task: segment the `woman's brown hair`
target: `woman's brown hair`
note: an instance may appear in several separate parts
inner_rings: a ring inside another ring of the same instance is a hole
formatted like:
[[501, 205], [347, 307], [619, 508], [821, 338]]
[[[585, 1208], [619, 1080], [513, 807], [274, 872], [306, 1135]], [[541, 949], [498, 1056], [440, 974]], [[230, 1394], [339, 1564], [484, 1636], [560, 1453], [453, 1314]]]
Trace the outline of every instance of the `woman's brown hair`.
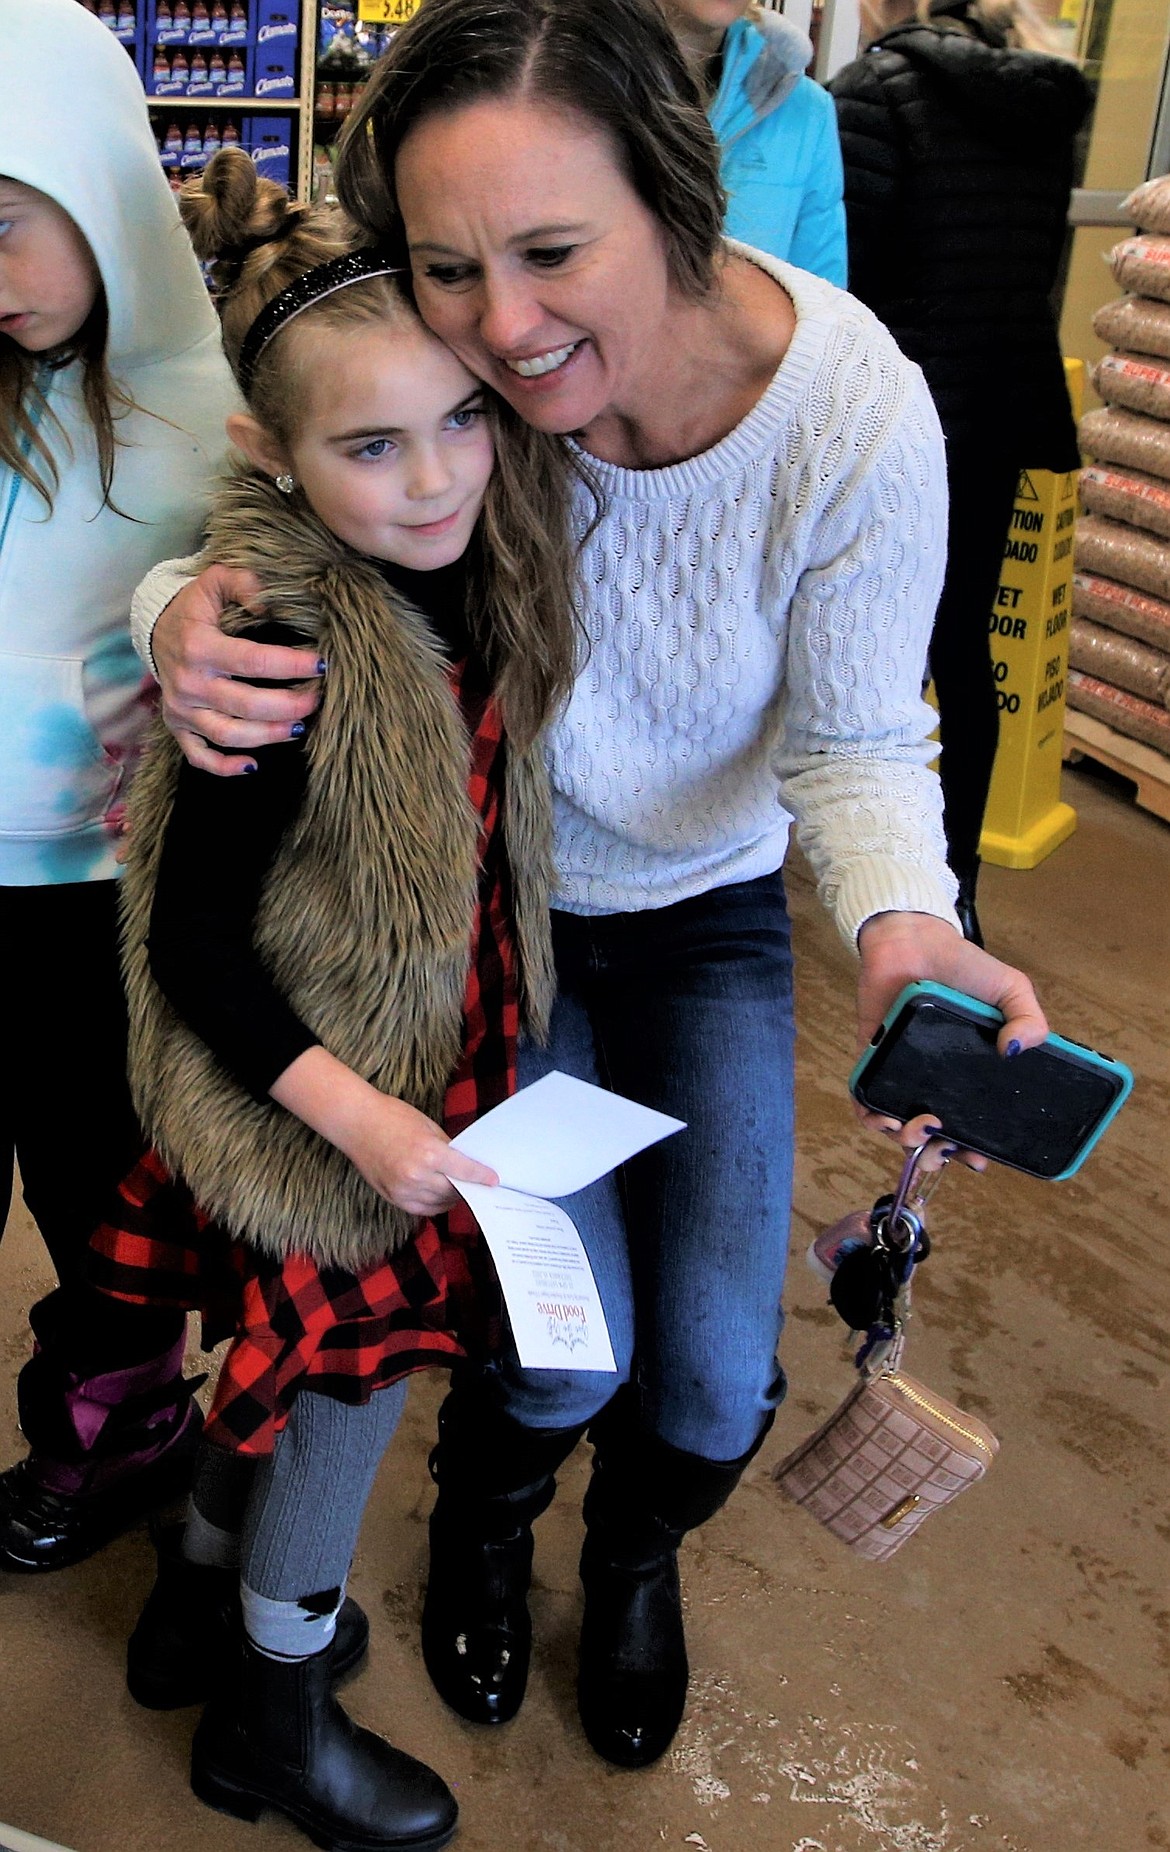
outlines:
[[[509, 736], [520, 747], [528, 746], [572, 688], [578, 636], [573, 604], [577, 563], [568, 520], [572, 464], [560, 441], [534, 430], [485, 388], [484, 395], [493, 429], [496, 459], [477, 530], [483, 570], [469, 574], [468, 619], [494, 683]], [[237, 150], [223, 150], [181, 191], [180, 210], [198, 255], [210, 263], [227, 356], [235, 371], [247, 331], [266, 304], [302, 274], [365, 243], [339, 209], [291, 202], [282, 188], [259, 177], [251, 160]], [[255, 419], [284, 445], [294, 438], [322, 335], [371, 322], [419, 326], [418, 314], [396, 275], [362, 280], [314, 302], [272, 338], [256, 364], [247, 398]]]
[[105, 294], [102, 290], [85, 323], [69, 343], [45, 353], [29, 353], [8, 336], [0, 336], [0, 462], [32, 487], [51, 515], [60, 474], [46, 428], [56, 426], [67, 452], [72, 447], [38, 381], [43, 368], [57, 369], [79, 360], [82, 367], [81, 394], [95, 438], [103, 505], [132, 520], [111, 500], [118, 442], [117, 421], [136, 405], [112, 377], [106, 359], [108, 316]]
[[407, 136], [425, 117], [486, 99], [523, 97], [582, 118], [604, 132], [630, 184], [661, 227], [672, 280], [686, 299], [701, 300], [714, 288], [726, 203], [719, 176], [719, 150], [693, 77], [665, 17], [653, 0], [429, 0], [395, 37], [345, 127], [338, 168], [338, 194], [351, 217], [371, 236], [405, 250], [394, 190], [395, 157]]

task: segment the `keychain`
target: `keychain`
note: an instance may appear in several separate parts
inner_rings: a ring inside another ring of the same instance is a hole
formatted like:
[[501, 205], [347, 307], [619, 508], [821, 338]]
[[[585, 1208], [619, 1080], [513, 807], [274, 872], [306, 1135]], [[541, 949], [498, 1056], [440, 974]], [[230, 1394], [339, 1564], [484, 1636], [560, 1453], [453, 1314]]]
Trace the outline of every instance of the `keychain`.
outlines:
[[918, 1170], [927, 1142], [907, 1153], [896, 1192], [879, 1197], [870, 1211], [853, 1211], [815, 1239], [806, 1255], [812, 1270], [829, 1284], [831, 1302], [851, 1330], [868, 1333], [857, 1359], [858, 1366], [874, 1363], [892, 1347], [902, 1324], [909, 1284], [914, 1267], [927, 1257], [931, 1247], [925, 1219], [926, 1205], [942, 1174], [941, 1169], [919, 1177]]

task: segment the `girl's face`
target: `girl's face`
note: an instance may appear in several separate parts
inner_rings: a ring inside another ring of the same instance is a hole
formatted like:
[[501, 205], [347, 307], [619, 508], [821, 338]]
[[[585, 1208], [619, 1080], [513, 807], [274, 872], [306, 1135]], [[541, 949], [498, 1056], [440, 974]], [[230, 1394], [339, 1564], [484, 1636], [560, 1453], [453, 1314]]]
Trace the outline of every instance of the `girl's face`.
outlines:
[[86, 322], [101, 292], [101, 279], [89, 246], [71, 218], [54, 200], [37, 190], [0, 175], [0, 331], [30, 353], [46, 352], [71, 340]]
[[426, 118], [405, 138], [397, 158], [394, 180], [409, 242], [417, 302], [429, 327], [531, 424], [550, 432], [584, 431], [603, 414], [637, 413], [670, 361], [668, 320], [674, 297], [659, 224], [628, 183], [604, 134], [585, 121], [547, 107], [510, 99], [492, 99]]
[[[275, 448], [252, 419], [232, 418], [228, 434], [259, 466], [274, 475], [289, 470], [321, 521], [343, 541], [367, 556], [424, 572], [449, 565], [464, 555], [482, 506], [495, 457], [480, 384], [420, 322], [397, 321], [331, 330], [323, 339], [305, 325], [286, 336], [306, 343], [301, 359], [320, 358], [317, 371], [302, 370], [310, 385], [295, 437], [285, 449]], [[263, 439], [260, 448], [246, 437], [244, 425]]]

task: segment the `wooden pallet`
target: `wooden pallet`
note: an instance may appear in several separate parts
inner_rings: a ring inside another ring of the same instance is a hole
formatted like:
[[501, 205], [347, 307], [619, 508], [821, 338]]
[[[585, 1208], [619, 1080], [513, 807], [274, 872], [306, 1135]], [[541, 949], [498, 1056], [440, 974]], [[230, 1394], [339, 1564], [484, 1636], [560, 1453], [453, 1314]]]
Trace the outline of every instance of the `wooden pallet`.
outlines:
[[1074, 764], [1084, 757], [1097, 761], [1135, 785], [1137, 804], [1164, 821], [1170, 822], [1170, 759], [1140, 742], [1131, 739], [1092, 717], [1071, 708], [1066, 711], [1063, 750], [1065, 760]]

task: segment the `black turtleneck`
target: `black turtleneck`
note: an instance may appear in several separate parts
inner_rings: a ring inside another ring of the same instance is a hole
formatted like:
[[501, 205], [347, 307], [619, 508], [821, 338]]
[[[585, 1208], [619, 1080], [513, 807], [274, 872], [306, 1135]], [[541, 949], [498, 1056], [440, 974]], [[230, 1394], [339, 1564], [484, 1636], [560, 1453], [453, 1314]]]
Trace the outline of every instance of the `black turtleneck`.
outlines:
[[[254, 946], [254, 924], [263, 885], [281, 842], [304, 802], [308, 769], [304, 747], [312, 721], [303, 736], [250, 753], [258, 768], [254, 774], [224, 779], [183, 763], [163, 846], [149, 932], [150, 971], [169, 1002], [230, 1073], [260, 1101], [268, 1099], [270, 1086], [293, 1061], [319, 1039], [300, 1021], [272, 981]], [[468, 556], [451, 566], [427, 573], [380, 562], [386, 582], [422, 612], [452, 662], [468, 656], [471, 642], [465, 614]], [[254, 641], [288, 644], [287, 628], [263, 619], [246, 633]]]

